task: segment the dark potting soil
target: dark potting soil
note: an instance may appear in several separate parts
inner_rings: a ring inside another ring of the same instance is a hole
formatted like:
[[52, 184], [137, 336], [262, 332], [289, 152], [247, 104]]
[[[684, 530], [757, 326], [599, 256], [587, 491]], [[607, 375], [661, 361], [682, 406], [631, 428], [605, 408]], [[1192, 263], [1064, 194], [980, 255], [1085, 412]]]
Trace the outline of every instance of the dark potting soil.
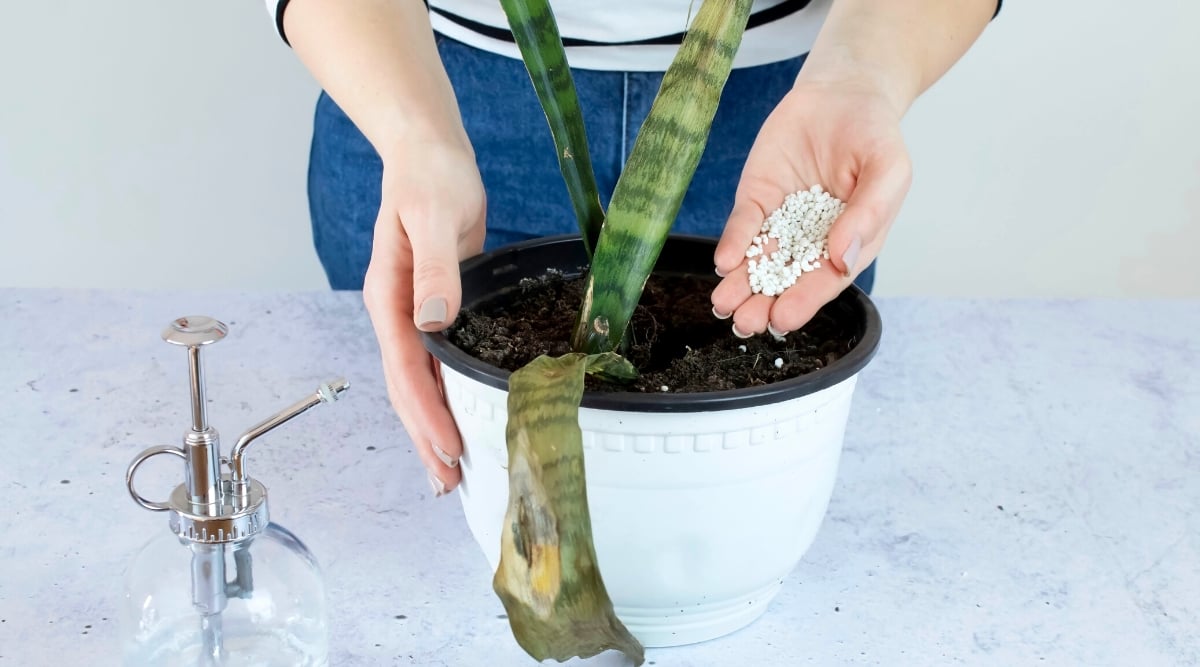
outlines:
[[[661, 392], [706, 392], [770, 384], [820, 369], [846, 354], [857, 343], [855, 332], [824, 309], [804, 327], [780, 341], [768, 334], [740, 340], [731, 332], [731, 320], [720, 320], [713, 316], [710, 295], [717, 282], [716, 277], [651, 275], [627, 333], [629, 345], [623, 353], [641, 373], [631, 386], [589, 377], [587, 385], [590, 390]], [[584, 278], [552, 274], [538, 280], [528, 280], [504, 298], [462, 312], [448, 333], [454, 345], [484, 362], [513, 372], [544, 353], [555, 357], [570, 352], [569, 342], [582, 298]], [[775, 359], [782, 359], [783, 365], [777, 369]]]

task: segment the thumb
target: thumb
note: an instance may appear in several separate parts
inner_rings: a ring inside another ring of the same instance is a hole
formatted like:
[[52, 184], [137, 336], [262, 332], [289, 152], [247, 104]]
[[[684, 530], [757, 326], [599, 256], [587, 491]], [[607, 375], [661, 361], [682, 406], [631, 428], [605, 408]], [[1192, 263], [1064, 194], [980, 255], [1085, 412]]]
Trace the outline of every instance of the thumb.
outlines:
[[424, 331], [440, 331], [453, 322], [458, 313], [461, 303], [461, 286], [458, 255], [458, 242], [454, 232], [456, 225], [438, 224], [431, 219], [407, 222], [404, 226], [412, 247], [413, 267], [413, 292], [414, 320], [418, 328]]
[[858, 177], [857, 182], [844, 210], [830, 230], [827, 240], [831, 262], [846, 277], [855, 276], [868, 262], [863, 260], [863, 250], [867, 248], [877, 251], [876, 242], [895, 218], [911, 184], [911, 167], [907, 154], [901, 149], [868, 161]]

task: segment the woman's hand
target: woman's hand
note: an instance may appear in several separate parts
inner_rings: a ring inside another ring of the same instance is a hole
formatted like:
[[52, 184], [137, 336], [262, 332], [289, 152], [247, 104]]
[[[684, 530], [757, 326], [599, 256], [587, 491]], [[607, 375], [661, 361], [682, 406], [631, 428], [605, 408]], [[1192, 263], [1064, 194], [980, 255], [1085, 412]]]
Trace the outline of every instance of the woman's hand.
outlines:
[[[766, 331], [781, 335], [801, 327], [853, 282], [854, 278], [876, 258], [911, 183], [911, 165], [900, 131], [901, 110], [867, 82], [851, 79], [810, 81], [802, 76], [766, 120], [746, 161], [730, 218], [715, 254], [716, 271], [725, 278], [711, 294], [716, 317], [733, 317], [734, 334], [745, 337]], [[781, 206], [786, 196], [817, 184], [846, 203], [845, 209], [828, 234], [829, 260], [823, 260], [819, 269], [804, 274], [777, 298], [751, 292], [745, 253], [770, 213]]]
[[[949, 69], [979, 36], [998, 8], [998, 0], [971, 0], [949, 3], [938, 0], [837, 0], [832, 7], [795, 84], [761, 128], [742, 175], [732, 213], [715, 255], [716, 270], [726, 277], [711, 295], [717, 317], [733, 317], [735, 334], [747, 336], [769, 329], [780, 334], [800, 328], [824, 305], [841, 293], [878, 255], [911, 182], [911, 165], [900, 133], [900, 120], [913, 101]], [[751, 294], [745, 253], [765, 218], [782, 204], [786, 195], [818, 184], [846, 203], [845, 211], [829, 231], [829, 257], [818, 270], [807, 273], [778, 297]]]
[[457, 463], [462, 451], [460, 436], [442, 397], [431, 357], [425, 352], [418, 329], [442, 330], [456, 318], [461, 298], [458, 260], [482, 251], [484, 237], [485, 198], [481, 180], [451, 84], [440, 59], [426, 5], [418, 2], [345, 2], [338, 0], [306, 0], [288, 3], [283, 19], [289, 41], [310, 72], [368, 139], [383, 160], [382, 192], [370, 263], [364, 281], [363, 296], [378, 339], [389, 396], [430, 475], [430, 481], [438, 495], [453, 489], [461, 478]]
[[365, 277], [363, 297], [379, 342], [389, 397], [427, 470], [436, 496], [452, 490], [462, 478], [458, 463], [463, 448], [457, 428], [445, 404], [433, 360], [423, 346], [419, 330], [438, 331], [452, 323], [461, 305], [460, 260], [482, 252], [485, 232], [485, 194], [473, 153], [464, 140], [450, 144], [407, 144], [393, 156], [384, 156], [381, 209], [375, 226], [371, 260]]

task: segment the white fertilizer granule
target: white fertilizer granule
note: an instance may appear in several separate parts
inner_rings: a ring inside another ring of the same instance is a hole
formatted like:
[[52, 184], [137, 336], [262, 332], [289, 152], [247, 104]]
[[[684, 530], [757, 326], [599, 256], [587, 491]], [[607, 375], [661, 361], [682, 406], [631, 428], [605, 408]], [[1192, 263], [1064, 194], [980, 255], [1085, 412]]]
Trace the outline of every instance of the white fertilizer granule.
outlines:
[[[762, 224], [759, 235], [755, 236], [745, 256], [749, 259], [749, 281], [753, 293], [776, 296], [795, 283], [801, 274], [821, 268], [821, 260], [829, 260], [827, 237], [832, 224], [845, 209], [845, 204], [822, 189], [821, 185], [814, 185], [808, 190], [803, 190], [787, 196], [782, 206], [771, 214]], [[778, 247], [766, 256], [764, 246], [776, 238]]]

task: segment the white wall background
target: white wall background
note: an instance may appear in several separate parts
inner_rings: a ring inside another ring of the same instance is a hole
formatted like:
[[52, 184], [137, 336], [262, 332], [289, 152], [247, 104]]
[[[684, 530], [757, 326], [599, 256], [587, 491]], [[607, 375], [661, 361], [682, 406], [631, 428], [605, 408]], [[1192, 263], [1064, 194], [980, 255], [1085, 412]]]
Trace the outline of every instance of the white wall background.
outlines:
[[[171, 287], [322, 289], [327, 286], [311, 246], [304, 183], [315, 83], [277, 38], [260, 2], [129, 0], [119, 3], [63, 0], [55, 2], [4, 2], [0, 25], [0, 286]], [[891, 237], [880, 275], [878, 294], [1038, 296], [1200, 296], [1200, 39], [1200, 3], [1182, 0], [1135, 4], [1120, 0], [1007, 1], [1003, 14], [962, 62], [912, 109], [905, 126], [916, 169], [914, 188]]]

